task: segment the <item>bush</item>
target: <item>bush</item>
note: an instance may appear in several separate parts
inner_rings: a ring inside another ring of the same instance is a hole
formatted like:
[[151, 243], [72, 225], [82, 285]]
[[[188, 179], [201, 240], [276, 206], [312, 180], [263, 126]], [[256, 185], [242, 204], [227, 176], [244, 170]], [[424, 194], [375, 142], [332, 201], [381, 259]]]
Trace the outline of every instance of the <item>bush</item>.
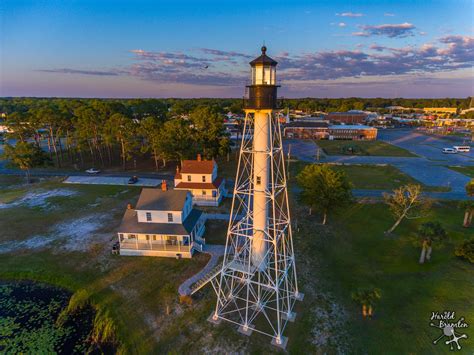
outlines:
[[474, 263], [474, 239], [470, 239], [472, 240], [466, 240], [455, 249], [455, 255], [470, 262], [470, 263]]

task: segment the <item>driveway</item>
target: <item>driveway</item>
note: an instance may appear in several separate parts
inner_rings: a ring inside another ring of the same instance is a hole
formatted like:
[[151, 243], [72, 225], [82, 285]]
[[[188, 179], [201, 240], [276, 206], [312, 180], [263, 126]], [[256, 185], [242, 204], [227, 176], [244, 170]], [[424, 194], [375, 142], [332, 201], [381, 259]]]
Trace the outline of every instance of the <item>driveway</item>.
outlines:
[[[63, 183], [78, 184], [89, 184], [112, 185], [128, 185], [129, 177], [122, 177], [100, 176], [69, 176]], [[139, 178], [135, 184], [129, 186], [140, 186], [155, 187], [161, 184], [162, 180], [158, 179], [144, 178]]]

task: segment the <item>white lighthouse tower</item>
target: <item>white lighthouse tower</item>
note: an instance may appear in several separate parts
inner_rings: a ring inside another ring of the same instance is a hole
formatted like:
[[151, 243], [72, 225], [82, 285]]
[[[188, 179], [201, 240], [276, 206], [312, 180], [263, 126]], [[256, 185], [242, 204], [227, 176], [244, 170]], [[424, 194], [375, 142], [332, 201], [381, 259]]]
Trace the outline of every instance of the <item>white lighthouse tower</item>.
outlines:
[[277, 107], [276, 62], [266, 55], [266, 47], [263, 45], [261, 55], [250, 63], [251, 69], [251, 85], [247, 85], [247, 93], [245, 101], [245, 120], [226, 244], [226, 249], [221, 270], [216, 279], [217, 304], [209, 320], [216, 323], [224, 320], [238, 325], [241, 333], [249, 335], [254, 331], [270, 336], [273, 344], [285, 348], [287, 340], [283, 333], [288, 321], [295, 321], [293, 309], [296, 300], [302, 300], [303, 296], [298, 289], [293, 247], [282, 139], [279, 120], [274, 116], [274, 111]]

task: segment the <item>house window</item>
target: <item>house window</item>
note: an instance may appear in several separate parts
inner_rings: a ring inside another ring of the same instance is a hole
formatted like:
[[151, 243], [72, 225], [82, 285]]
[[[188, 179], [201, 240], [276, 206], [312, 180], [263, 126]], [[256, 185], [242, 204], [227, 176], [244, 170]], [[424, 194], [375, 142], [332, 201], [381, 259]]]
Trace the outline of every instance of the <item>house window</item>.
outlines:
[[152, 221], [152, 216], [150, 212], [146, 212], [146, 219], [148, 222]]
[[150, 239], [150, 235], [146, 235], [146, 240], [149, 241]]
[[256, 184], [259, 185], [261, 184], [261, 176], [257, 176], [256, 180]]
[[217, 196], [217, 192], [218, 191], [214, 190], [212, 192], [212, 197], [216, 197]]
[[191, 175], [188, 175], [187, 177], [187, 181], [190, 182], [191, 182]]
[[202, 176], [202, 182], [206, 182], [206, 176]]
[[205, 196], [206, 194], [206, 190], [202, 190], [202, 195]]
[[168, 219], [168, 222], [173, 222], [173, 214], [172, 213], [168, 213], [167, 215]]

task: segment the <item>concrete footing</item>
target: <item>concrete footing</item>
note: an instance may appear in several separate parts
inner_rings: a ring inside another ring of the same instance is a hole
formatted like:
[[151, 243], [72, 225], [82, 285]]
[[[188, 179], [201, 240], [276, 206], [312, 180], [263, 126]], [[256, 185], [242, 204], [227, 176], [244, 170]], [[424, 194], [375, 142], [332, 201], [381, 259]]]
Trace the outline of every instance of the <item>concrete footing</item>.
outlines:
[[288, 338], [283, 336], [281, 336], [280, 339], [280, 343], [278, 343], [276, 337], [272, 338], [271, 344], [281, 349], [285, 350], [288, 342]]
[[211, 314], [207, 319], [209, 322], [215, 325], [219, 325], [221, 323], [221, 319], [220, 318], [214, 319], [214, 315], [216, 314], [212, 313]]
[[286, 313], [282, 314], [282, 319], [287, 320], [290, 322], [294, 322], [296, 317], [296, 313], [295, 312], [291, 312], [288, 314]]
[[238, 329], [238, 332], [244, 335], [249, 336], [253, 333], [254, 327], [253, 325], [249, 325], [246, 327], [245, 328], [242, 324]]

